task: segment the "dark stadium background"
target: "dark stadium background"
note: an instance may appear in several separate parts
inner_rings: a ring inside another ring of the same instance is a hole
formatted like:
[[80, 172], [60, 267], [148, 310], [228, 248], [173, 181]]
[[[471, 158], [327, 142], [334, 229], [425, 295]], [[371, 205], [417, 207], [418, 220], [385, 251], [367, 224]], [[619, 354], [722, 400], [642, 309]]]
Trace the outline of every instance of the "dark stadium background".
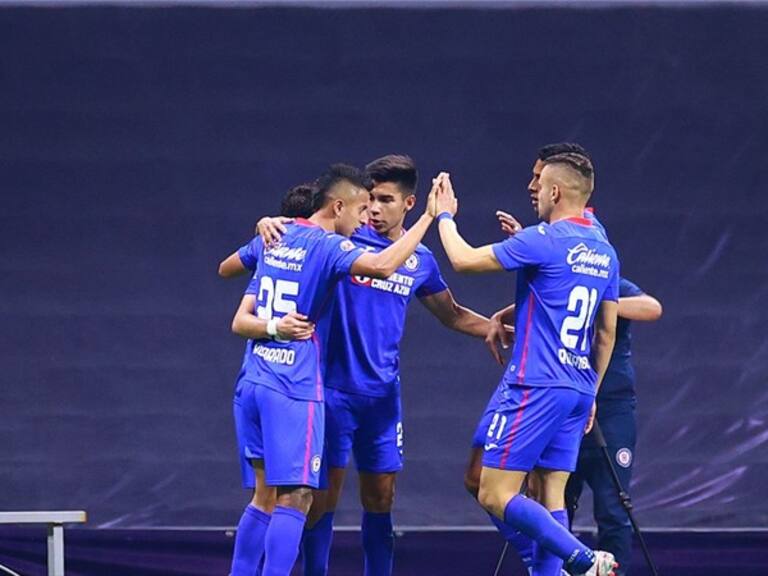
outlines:
[[[449, 169], [460, 199], [459, 228], [476, 245], [500, 238], [492, 212], [502, 207], [533, 224], [525, 188], [536, 149], [555, 140], [578, 140], [593, 152], [598, 173], [594, 204], [622, 258], [623, 273], [664, 302], [664, 319], [635, 331], [640, 430], [633, 498], [644, 526], [715, 528], [766, 526], [765, 478], [768, 473], [768, 235], [768, 163], [768, 12], [764, 8], [718, 6], [683, 9], [368, 10], [149, 8], [1, 9], [0, 25], [0, 509], [87, 509], [92, 527], [232, 526], [247, 498], [239, 484], [230, 396], [244, 346], [228, 327], [245, 283], [218, 280], [216, 263], [248, 239], [258, 216], [275, 213], [283, 191], [338, 160], [360, 164], [389, 152], [409, 153], [420, 165], [422, 201], [431, 174]], [[406, 414], [406, 467], [397, 491], [396, 522], [402, 525], [486, 525], [486, 518], [463, 492], [462, 471], [474, 425], [500, 373], [481, 344], [449, 333], [414, 303], [403, 345], [402, 375]], [[428, 237], [459, 300], [487, 314], [513, 299], [513, 276], [461, 277], [448, 269], [434, 231]], [[360, 519], [351, 481], [337, 521], [350, 526]]]

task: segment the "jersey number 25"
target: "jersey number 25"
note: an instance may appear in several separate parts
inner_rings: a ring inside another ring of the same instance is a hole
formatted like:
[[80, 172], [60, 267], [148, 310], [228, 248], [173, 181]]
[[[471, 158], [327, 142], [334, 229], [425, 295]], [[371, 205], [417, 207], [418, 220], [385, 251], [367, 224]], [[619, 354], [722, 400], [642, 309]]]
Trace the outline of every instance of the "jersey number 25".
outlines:
[[272, 319], [275, 312], [281, 316], [290, 312], [296, 312], [296, 304], [294, 300], [286, 299], [286, 296], [297, 296], [299, 292], [299, 283], [294, 281], [280, 280], [275, 281], [269, 276], [262, 276], [259, 286], [257, 301], [264, 304], [257, 306], [256, 313], [257, 317], [267, 320]]

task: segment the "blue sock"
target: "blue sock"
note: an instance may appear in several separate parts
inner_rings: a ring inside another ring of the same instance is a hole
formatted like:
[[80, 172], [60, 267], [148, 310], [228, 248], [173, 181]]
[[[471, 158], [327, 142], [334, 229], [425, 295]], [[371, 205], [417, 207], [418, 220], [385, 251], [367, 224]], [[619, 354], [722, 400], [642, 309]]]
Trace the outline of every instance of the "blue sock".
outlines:
[[[543, 547], [540, 546], [535, 550], [532, 574], [534, 576], [560, 576], [564, 560]], [[550, 511], [551, 516], [568, 530], [568, 516], [565, 510]]]
[[326, 512], [312, 528], [305, 528], [303, 536], [304, 576], [326, 576], [328, 572], [328, 566], [329, 558], [333, 536], [333, 512]]
[[231, 571], [231, 576], [256, 576], [264, 553], [265, 537], [270, 521], [270, 515], [249, 504], [245, 509], [241, 517], [236, 533], [234, 550]]
[[364, 576], [390, 576], [392, 572], [394, 545], [394, 537], [391, 513], [380, 513], [364, 512], [362, 522], [362, 538], [365, 560]]
[[264, 567], [262, 572], [263, 576], [289, 576], [298, 556], [300, 542], [306, 518], [305, 514], [295, 509], [281, 506], [277, 506], [274, 511], [265, 538], [265, 558]]
[[534, 559], [535, 542], [530, 538], [515, 528], [505, 523], [494, 515], [489, 513], [490, 518], [504, 538], [517, 552], [526, 569], [532, 568]]
[[542, 506], [522, 495], [517, 495], [506, 504], [504, 517], [505, 522], [515, 527], [536, 541], [538, 545], [552, 552], [564, 561], [568, 570], [577, 573], [584, 573], [593, 565], [595, 558], [593, 551], [581, 543]]

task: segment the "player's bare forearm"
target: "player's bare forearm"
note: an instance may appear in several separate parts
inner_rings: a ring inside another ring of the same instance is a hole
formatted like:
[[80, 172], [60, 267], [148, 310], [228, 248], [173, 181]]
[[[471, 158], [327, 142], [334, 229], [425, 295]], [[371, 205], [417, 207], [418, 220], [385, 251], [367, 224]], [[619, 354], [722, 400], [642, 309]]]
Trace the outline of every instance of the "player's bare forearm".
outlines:
[[465, 241], [458, 231], [456, 223], [451, 219], [445, 218], [439, 224], [439, 232], [442, 244], [455, 272], [478, 273], [503, 270], [496, 258], [490, 245], [475, 248]]
[[599, 307], [595, 324], [595, 335], [592, 350], [592, 365], [597, 374], [596, 392], [598, 392], [612, 355], [616, 337], [616, 330], [618, 306], [617, 302], [609, 301], [603, 301]]
[[629, 297], [623, 297], [619, 299], [618, 308], [618, 315], [623, 318], [630, 320], [652, 322], [658, 320], [662, 315], [663, 311], [661, 303], [655, 298], [646, 294]]
[[453, 322], [448, 326], [456, 331], [472, 336], [480, 338], [485, 338], [487, 334], [489, 326], [489, 319], [469, 309], [457, 304], [457, 310]]
[[261, 339], [268, 338], [267, 327], [267, 320], [261, 319], [254, 315], [255, 296], [246, 294], [242, 299], [240, 304], [233, 318], [231, 326], [232, 332], [244, 338], [255, 339]]
[[219, 276], [225, 278], [230, 278], [242, 275], [247, 271], [246, 267], [243, 265], [238, 252], [234, 252], [219, 264], [218, 271]]
[[232, 332], [246, 339], [262, 339], [269, 338], [266, 328], [267, 326], [267, 321], [252, 315], [252, 313], [247, 315], [235, 316], [232, 323]]
[[447, 290], [421, 298], [421, 303], [445, 326], [456, 331], [472, 336], [484, 338], [488, 331], [489, 319], [463, 306], [456, 302], [450, 290]]
[[407, 259], [415, 250], [423, 238], [434, 218], [425, 212], [417, 221], [402, 237], [384, 250], [378, 253], [364, 253], [355, 260], [350, 271], [350, 275], [359, 275], [377, 278], [386, 278], [394, 273]]
[[514, 325], [515, 321], [515, 316], [516, 304], [512, 304], [499, 310], [493, 314], [493, 318], [498, 318], [502, 323], [507, 324]]

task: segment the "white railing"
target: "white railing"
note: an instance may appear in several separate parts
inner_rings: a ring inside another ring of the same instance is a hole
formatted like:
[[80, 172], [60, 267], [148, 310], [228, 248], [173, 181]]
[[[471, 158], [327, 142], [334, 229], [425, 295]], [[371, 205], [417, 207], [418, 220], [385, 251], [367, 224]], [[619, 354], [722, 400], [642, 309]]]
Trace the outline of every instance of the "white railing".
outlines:
[[87, 521], [86, 511], [37, 511], [31, 512], [16, 511], [12, 512], [0, 512], [0, 524], [43, 524], [48, 526], [47, 544], [48, 548], [48, 576], [64, 576], [64, 524], [77, 523], [83, 523]]

